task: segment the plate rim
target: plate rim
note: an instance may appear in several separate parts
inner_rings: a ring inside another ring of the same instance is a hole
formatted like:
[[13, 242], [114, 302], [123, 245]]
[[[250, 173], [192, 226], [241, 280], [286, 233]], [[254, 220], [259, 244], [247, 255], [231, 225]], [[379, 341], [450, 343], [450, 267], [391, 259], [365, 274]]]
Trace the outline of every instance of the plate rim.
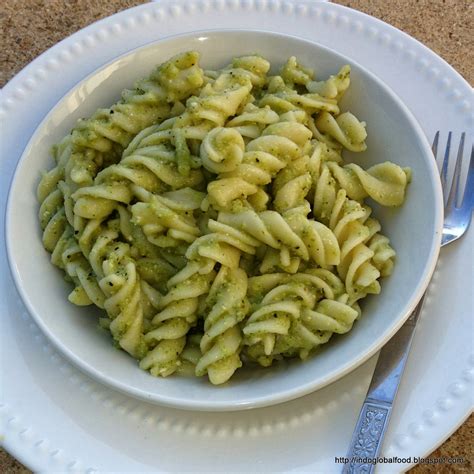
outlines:
[[[439, 56], [421, 42], [395, 27], [367, 14], [336, 4], [321, 4], [322, 8], [328, 7], [345, 11], [350, 18], [351, 22], [358, 18], [363, 20], [365, 27], [369, 21], [369, 25], [375, 25], [379, 31], [389, 28], [398, 38], [400, 34], [412, 44], [417, 44], [423, 48], [418, 54], [424, 57], [428, 56], [432, 63], [441, 68], [442, 74], [454, 79], [455, 84], [458, 88], [462, 88], [470, 94], [472, 94], [472, 88], [466, 80], [445, 60]], [[132, 9], [128, 9], [117, 13], [94, 23], [74, 33], [60, 42], [56, 44], [40, 55], [27, 65], [6, 84], [3, 89], [3, 98], [0, 98], [0, 103], [8, 98], [6, 92], [14, 92], [15, 86], [20, 88], [25, 84], [21, 82], [28, 71], [35, 71], [34, 67], [38, 66], [45, 66], [41, 63], [40, 58], [47, 57], [59, 50], [59, 45], [63, 45], [73, 38], [82, 38], [81, 33], [87, 30], [87, 32], [95, 31], [98, 25], [109, 20], [112, 16], [115, 18], [125, 18], [133, 9], [146, 9], [157, 5], [145, 4]], [[461, 411], [466, 414], [462, 417], [456, 414], [456, 419], [458, 424], [454, 425], [448, 421], [454, 417], [450, 414], [442, 413], [443, 426], [450, 426], [452, 429], [446, 437], [433, 439], [429, 435], [427, 443], [430, 447], [425, 447], [425, 454], [429, 453], [442, 443], [455, 430], [472, 411], [472, 406], [467, 407], [465, 400], [461, 404]], [[17, 458], [26, 465], [32, 465], [22, 456], [18, 455]], [[166, 0], [162, 0], [163, 5], [175, 3], [172, 1]], [[14, 441], [10, 438], [4, 440], [4, 443]], [[15, 100], [13, 93], [9, 95]], [[421, 439], [427, 439], [426, 434]], [[25, 451], [25, 457], [29, 454]], [[404, 468], [410, 467], [405, 464]], [[2, 203], [4, 197], [2, 192]], [[444, 393], [440, 391], [440, 396]], [[12, 450], [6, 449], [11, 452]]]

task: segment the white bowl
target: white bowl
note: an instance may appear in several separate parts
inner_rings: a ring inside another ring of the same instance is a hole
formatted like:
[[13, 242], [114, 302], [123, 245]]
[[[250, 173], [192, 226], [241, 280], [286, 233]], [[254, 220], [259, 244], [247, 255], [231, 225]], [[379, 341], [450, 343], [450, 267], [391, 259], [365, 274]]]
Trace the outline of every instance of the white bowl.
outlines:
[[[57, 349], [90, 376], [122, 392], [149, 401], [185, 409], [229, 411], [270, 405], [293, 399], [320, 388], [350, 372], [381, 348], [406, 320], [427, 287], [438, 256], [442, 224], [442, 195], [436, 165], [422, 130], [407, 108], [394, 93], [375, 76], [351, 60], [327, 48], [305, 40], [267, 32], [226, 30], [193, 33], [156, 42], [121, 56], [84, 79], [66, 95], [44, 119], [29, 142], [19, 163], [11, 186], [7, 210], [6, 240], [11, 271], [18, 289], [33, 318]], [[69, 286], [63, 279], [62, 272], [53, 267], [42, 245], [37, 213], [36, 189], [41, 171], [53, 167], [49, 148], [70, 131], [78, 118], [90, 116], [97, 108], [109, 105], [118, 99], [122, 90], [148, 74], [155, 65], [180, 52], [193, 49], [200, 51], [204, 68], [223, 67], [233, 56], [257, 52], [271, 61], [273, 67], [278, 67], [290, 56], [295, 55], [304, 64], [314, 68], [319, 79], [337, 72], [343, 64], [352, 66], [351, 85], [343, 100], [342, 110], [349, 110], [368, 125], [368, 150], [356, 158], [363, 167], [388, 160], [413, 168], [413, 180], [409, 187], [405, 205], [397, 210], [372, 206], [397, 252], [396, 266], [392, 275], [382, 281], [382, 294], [364, 301], [362, 317], [349, 334], [335, 338], [317, 355], [304, 362], [296, 360], [267, 369], [241, 369], [226, 386], [214, 387], [205, 378], [183, 377], [155, 378], [138, 368], [137, 362], [125, 353], [114, 349], [110, 338], [97, 328], [97, 310], [73, 306], [67, 300]]]

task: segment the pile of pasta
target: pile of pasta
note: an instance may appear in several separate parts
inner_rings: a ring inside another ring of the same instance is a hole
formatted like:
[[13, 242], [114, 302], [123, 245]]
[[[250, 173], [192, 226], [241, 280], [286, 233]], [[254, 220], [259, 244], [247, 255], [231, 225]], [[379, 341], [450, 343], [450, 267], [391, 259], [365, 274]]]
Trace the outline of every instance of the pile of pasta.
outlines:
[[52, 263], [63, 270], [74, 287], [68, 300], [77, 305], [94, 305], [106, 311], [99, 324], [108, 329], [117, 345], [139, 361], [140, 367], [159, 377], [179, 372], [206, 375], [213, 384], [224, 384], [244, 362], [267, 366], [286, 357], [306, 358], [335, 334], [347, 333], [360, 315], [359, 299], [380, 292], [380, 278], [391, 274], [395, 253], [364, 199], [369, 198], [384, 206], [401, 206], [411, 172], [387, 161], [365, 169], [356, 164], [344, 164], [341, 150], [365, 151], [366, 125], [349, 112], [341, 112], [338, 103], [351, 82], [349, 65], [324, 81], [315, 81], [314, 72], [291, 57], [276, 76], [269, 74], [270, 62], [257, 55], [238, 57], [220, 71], [204, 71], [199, 65], [197, 52], [186, 52], [168, 60], [130, 90], [123, 91], [120, 102], [78, 122], [73, 131], [52, 149], [56, 166], [44, 174], [37, 189], [44, 246], [51, 254]]

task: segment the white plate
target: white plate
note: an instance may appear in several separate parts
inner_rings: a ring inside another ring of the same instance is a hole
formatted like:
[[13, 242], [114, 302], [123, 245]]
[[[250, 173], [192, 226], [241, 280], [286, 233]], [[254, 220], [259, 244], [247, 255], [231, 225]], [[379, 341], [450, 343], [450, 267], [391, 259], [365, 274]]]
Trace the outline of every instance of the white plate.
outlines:
[[[284, 405], [238, 413], [212, 414], [180, 411], [146, 404], [126, 397], [92, 381], [63, 360], [45, 340], [22, 305], [6, 270], [2, 272], [1, 299], [2, 328], [0, 339], [2, 354], [2, 431], [4, 447], [33, 470], [166, 471], [250, 471], [337, 472], [341, 466], [334, 463], [334, 456], [343, 456], [375, 363], [375, 357], [337, 382], [313, 394]], [[3, 145], [1, 167], [1, 193], [4, 206], [7, 187], [15, 164], [34, 129], [64, 93], [80, 79], [110, 59], [130, 49], [171, 34], [215, 27], [262, 28], [305, 37], [326, 45], [352, 58], [380, 76], [408, 104], [430, 140], [436, 129], [454, 130], [456, 140], [461, 130], [473, 130], [473, 91], [461, 77], [434, 53], [406, 35], [373, 18], [336, 5], [309, 2], [205, 1], [173, 1], [140, 6], [90, 26], [51, 49], [18, 74], [4, 89], [1, 108], [2, 132], [8, 139]], [[380, 472], [396, 471], [408, 467], [415, 456], [425, 456], [458, 427], [471, 411], [474, 374], [474, 356], [472, 352], [472, 253], [474, 234], [472, 227], [465, 238], [443, 250], [419, 325], [382, 455], [406, 458], [406, 463], [379, 465]], [[1, 268], [6, 269], [5, 253], [2, 247]]]

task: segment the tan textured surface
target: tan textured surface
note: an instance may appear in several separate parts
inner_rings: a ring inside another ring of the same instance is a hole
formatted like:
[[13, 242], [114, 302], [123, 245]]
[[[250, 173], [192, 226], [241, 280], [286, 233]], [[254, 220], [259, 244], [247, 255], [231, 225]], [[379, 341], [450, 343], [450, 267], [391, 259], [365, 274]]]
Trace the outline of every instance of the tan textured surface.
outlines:
[[90, 24], [119, 11], [145, 3], [143, 0], [0, 0], [1, 41], [0, 56], [1, 69], [0, 74], [0, 86], [2, 86], [12, 77], [37, 56], [51, 47], [61, 40]]
[[[138, 0], [1, 0], [0, 5], [1, 36], [0, 61], [1, 65], [0, 86], [5, 83], [27, 64], [41, 53], [62, 39], [91, 23], [116, 12], [145, 2]], [[470, 0], [399, 0], [395, 1], [377, 0], [336, 0], [336, 2], [359, 10], [381, 19], [395, 26], [421, 41], [436, 52], [455, 68], [472, 84], [474, 83], [474, 39], [473, 31], [474, 3]], [[411, 474], [474, 472], [474, 419], [472, 415], [467, 422], [430, 456], [435, 457], [456, 457], [461, 456], [465, 459], [465, 463], [456, 467], [420, 465], [411, 470]], [[15, 474], [30, 472], [0, 448], [0, 473]]]
[[402, 30], [426, 45], [453, 66], [472, 86], [474, 82], [474, 0], [469, 0], [335, 0], [334, 2], [363, 12], [380, 19]]

